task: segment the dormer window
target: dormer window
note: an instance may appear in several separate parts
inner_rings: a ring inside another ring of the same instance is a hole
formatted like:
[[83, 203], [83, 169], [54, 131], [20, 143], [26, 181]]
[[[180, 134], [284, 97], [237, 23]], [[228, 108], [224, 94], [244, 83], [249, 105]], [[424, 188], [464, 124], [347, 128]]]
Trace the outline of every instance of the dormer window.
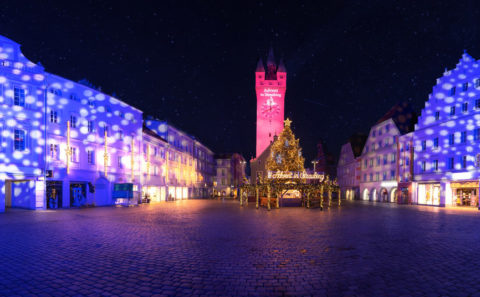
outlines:
[[57, 96], [61, 96], [62, 94], [61, 90], [55, 88], [51, 88], [50, 91], [50, 93], [57, 95]]
[[79, 100], [76, 94], [75, 93], [71, 93], [70, 95], [70, 99], [75, 101], [79, 101]]

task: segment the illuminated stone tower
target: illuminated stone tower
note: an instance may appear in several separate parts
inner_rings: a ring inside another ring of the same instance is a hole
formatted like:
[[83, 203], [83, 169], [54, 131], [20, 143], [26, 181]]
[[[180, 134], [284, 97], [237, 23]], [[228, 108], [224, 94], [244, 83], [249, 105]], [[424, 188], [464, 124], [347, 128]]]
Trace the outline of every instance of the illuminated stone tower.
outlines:
[[262, 61], [260, 58], [255, 72], [256, 82], [257, 109], [256, 152], [257, 159], [260, 155], [268, 146], [273, 139], [274, 135], [278, 135], [283, 131], [284, 111], [284, 101], [286, 89], [286, 68], [281, 60], [278, 68], [271, 48], [267, 60], [267, 69], [266, 72]]

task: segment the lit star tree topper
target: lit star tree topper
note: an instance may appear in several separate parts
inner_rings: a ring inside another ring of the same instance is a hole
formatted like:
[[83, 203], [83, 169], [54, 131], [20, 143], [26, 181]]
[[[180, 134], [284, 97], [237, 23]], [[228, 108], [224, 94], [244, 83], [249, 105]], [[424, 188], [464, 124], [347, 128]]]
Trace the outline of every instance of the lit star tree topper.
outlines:
[[301, 153], [301, 148], [299, 145], [299, 139], [295, 139], [295, 136], [292, 131], [290, 126], [292, 121], [287, 118], [284, 122], [284, 128], [282, 132], [274, 142], [271, 148], [271, 152], [267, 160], [267, 170], [272, 171], [304, 171], [304, 159]]

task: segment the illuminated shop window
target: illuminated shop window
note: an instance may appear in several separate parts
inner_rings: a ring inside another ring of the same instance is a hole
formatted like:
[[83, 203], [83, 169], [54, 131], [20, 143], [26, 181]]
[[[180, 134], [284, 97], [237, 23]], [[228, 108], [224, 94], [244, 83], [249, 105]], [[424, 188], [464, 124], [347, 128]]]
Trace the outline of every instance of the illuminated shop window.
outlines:
[[26, 134], [25, 130], [17, 129], [15, 129], [14, 132], [14, 149], [20, 151], [24, 151], [26, 147], [26, 142], [25, 138]]
[[468, 111], [468, 102], [464, 102], [462, 105], [462, 112], [465, 113]]
[[72, 128], [76, 128], [77, 124], [77, 117], [73, 115], [71, 115], [70, 118], [70, 127]]
[[449, 95], [451, 96], [455, 95], [455, 93], [456, 87], [452, 87], [450, 90]]
[[468, 87], [468, 82], [462, 84], [462, 89], [463, 91], [467, 91]]
[[92, 164], [91, 165], [95, 164], [95, 155], [94, 150], [87, 150], [87, 160], [88, 164]]
[[50, 122], [53, 123], [58, 123], [58, 112], [53, 110], [51, 110], [50, 115]]
[[21, 106], [25, 107], [25, 89], [20, 88], [16, 87], [14, 87], [14, 105]]
[[450, 114], [451, 116], [455, 115], [455, 106], [451, 106], [450, 109]]
[[449, 157], [447, 161], [447, 168], [450, 170], [454, 169], [454, 159], [453, 157]]

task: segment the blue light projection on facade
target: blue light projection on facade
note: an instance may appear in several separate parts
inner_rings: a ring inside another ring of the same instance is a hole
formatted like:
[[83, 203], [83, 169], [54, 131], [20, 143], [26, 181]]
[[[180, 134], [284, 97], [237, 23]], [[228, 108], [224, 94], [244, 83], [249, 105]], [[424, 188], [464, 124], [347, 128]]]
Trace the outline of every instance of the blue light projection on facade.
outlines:
[[[156, 152], [168, 142], [163, 141], [161, 131], [155, 140], [146, 136], [143, 127], [143, 112], [113, 97], [91, 87], [45, 72], [44, 68], [27, 60], [20, 51], [20, 45], [0, 35], [0, 161], [0, 212], [7, 207], [19, 207], [33, 209], [42, 209], [89, 205], [110, 205], [116, 203], [112, 199], [112, 190], [115, 183], [132, 183], [136, 192], [145, 194], [148, 188], [143, 189], [142, 185], [147, 182], [151, 188], [161, 181], [148, 179], [152, 168], [152, 174], [167, 176], [168, 164], [165, 154], [154, 155], [155, 161], [145, 152]], [[171, 196], [186, 198], [194, 196], [195, 191], [185, 184], [179, 196], [176, 189], [177, 184], [171, 183], [175, 193]], [[210, 185], [203, 181], [202, 186], [206, 196]], [[178, 150], [172, 146], [171, 152], [174, 156]], [[210, 177], [205, 177], [206, 181], [213, 178], [213, 169]], [[196, 168], [192, 167], [192, 175], [197, 173]], [[211, 155], [213, 164], [213, 154], [209, 149], [207, 155]], [[199, 142], [196, 147], [204, 147]]]
[[449, 206], [478, 206], [480, 151], [480, 63], [465, 52], [454, 69], [445, 71], [442, 77], [437, 79], [437, 83], [427, 101], [416, 126], [414, 137], [415, 147], [415, 179], [418, 183], [418, 204]]

